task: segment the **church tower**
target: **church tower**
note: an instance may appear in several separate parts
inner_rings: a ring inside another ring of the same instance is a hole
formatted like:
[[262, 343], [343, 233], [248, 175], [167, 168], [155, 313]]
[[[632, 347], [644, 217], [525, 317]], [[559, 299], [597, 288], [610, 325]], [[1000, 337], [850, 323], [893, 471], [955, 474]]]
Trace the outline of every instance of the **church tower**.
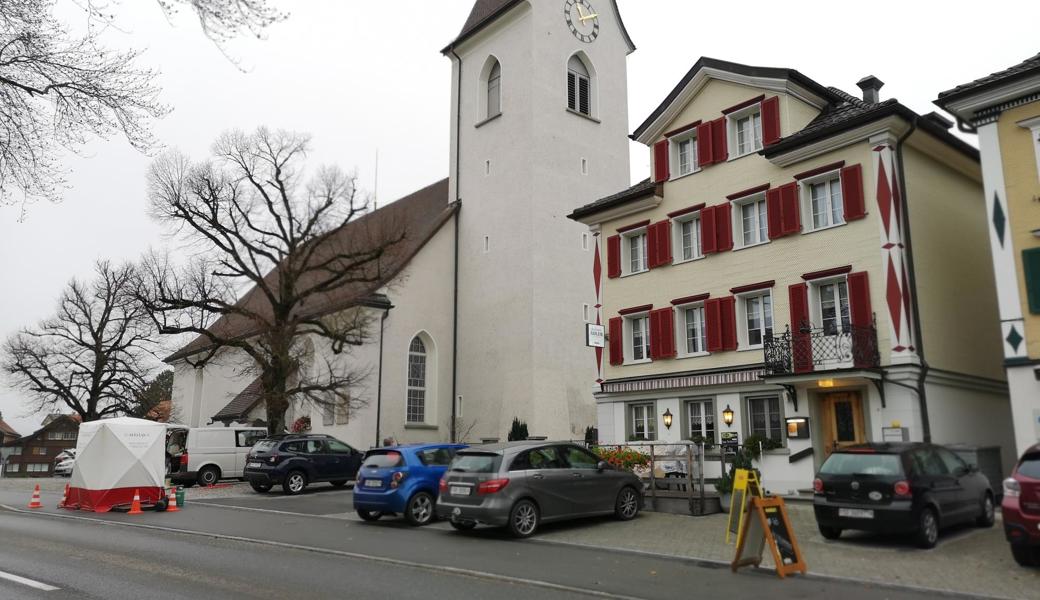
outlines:
[[565, 218], [574, 209], [629, 186], [626, 56], [634, 50], [614, 0], [477, 0], [458, 38], [442, 51], [452, 62], [452, 86], [450, 199], [461, 201], [457, 233], [457, 348], [454, 392], [460, 430], [471, 429], [467, 439], [504, 438], [514, 416], [526, 422], [531, 435], [560, 439], [583, 438], [586, 426], [596, 426], [596, 413], [592, 390], [597, 372], [595, 354], [584, 345], [585, 322], [596, 323], [596, 295], [592, 277], [596, 243], [585, 226]]

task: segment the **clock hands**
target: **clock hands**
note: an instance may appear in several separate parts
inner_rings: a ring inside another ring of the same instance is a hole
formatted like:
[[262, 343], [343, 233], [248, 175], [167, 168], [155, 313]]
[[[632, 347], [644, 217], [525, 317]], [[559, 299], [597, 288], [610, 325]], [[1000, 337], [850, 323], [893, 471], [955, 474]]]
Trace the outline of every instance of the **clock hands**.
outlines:
[[583, 23], [588, 20], [598, 17], [598, 14], [594, 13], [585, 13], [582, 4], [578, 3], [575, 5], [578, 11], [579, 17], [579, 21]]

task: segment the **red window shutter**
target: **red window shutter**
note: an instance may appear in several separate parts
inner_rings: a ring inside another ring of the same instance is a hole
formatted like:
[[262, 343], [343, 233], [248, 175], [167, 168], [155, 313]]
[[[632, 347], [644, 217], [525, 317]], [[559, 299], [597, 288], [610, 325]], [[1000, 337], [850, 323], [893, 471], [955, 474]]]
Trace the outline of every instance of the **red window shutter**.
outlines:
[[850, 309], [850, 320], [852, 325], [858, 327], [870, 327], [873, 323], [873, 317], [870, 298], [868, 276], [866, 271], [852, 273], [848, 274], [848, 282]]
[[668, 180], [670, 176], [669, 167], [669, 141], [666, 139], [655, 143], [653, 147], [654, 163], [654, 182], [660, 182]]
[[713, 163], [712, 142], [712, 132], [711, 123], [707, 122], [697, 126], [696, 130], [697, 134], [697, 147], [698, 163], [700, 167], [704, 167]]
[[623, 346], [623, 319], [619, 317], [609, 319], [609, 360], [611, 365], [620, 365], [624, 363]]
[[650, 312], [651, 330], [651, 352], [654, 359], [674, 358], [676, 355], [673, 311], [670, 307], [656, 310]]
[[717, 248], [719, 252], [732, 250], [734, 244], [733, 240], [732, 221], [732, 207], [729, 203], [726, 203], [715, 206], [715, 232]]
[[722, 320], [721, 307], [721, 299], [716, 298], [705, 300], [705, 320], [706, 348], [708, 352], [717, 352], [723, 350]]
[[722, 350], [737, 350], [737, 344], [736, 322], [735, 301], [735, 297], [730, 296], [719, 299], [720, 304], [722, 339]]
[[793, 368], [796, 373], [809, 372], [813, 370], [811, 339], [810, 334], [802, 331], [802, 327], [809, 328], [808, 286], [803, 283], [790, 285], [789, 289], [790, 323], [792, 334], [792, 358]]
[[702, 253], [706, 255], [718, 251], [718, 244], [716, 236], [716, 225], [717, 207], [713, 206], [702, 209], [701, 214], [701, 237]]
[[657, 243], [657, 231], [656, 224], [651, 224], [646, 227], [646, 237], [647, 267], [651, 269], [656, 267], [658, 262], [657, 253], [658, 244]]
[[607, 238], [607, 273], [609, 278], [616, 278], [621, 276], [621, 239], [620, 235], [614, 235]]
[[767, 146], [780, 140], [780, 136], [779, 97], [775, 96], [766, 99], [762, 101], [761, 106], [763, 137], [763, 144]]
[[800, 208], [798, 188], [798, 183], [793, 182], [780, 187], [780, 199], [781, 211], [780, 216], [782, 233], [786, 235], [797, 233], [801, 230], [800, 215]]
[[865, 208], [861, 165], [857, 164], [843, 168], [840, 173], [842, 193], [844, 208], [844, 220], [849, 221], [864, 218], [866, 214]]
[[712, 150], [713, 162], [724, 162], [728, 159], [727, 144], [726, 119], [724, 116], [711, 122], [712, 138]]
[[671, 263], [673, 258], [672, 253], [671, 224], [670, 220], [666, 219], [655, 224], [657, 231], [657, 251], [656, 255], [657, 261], [657, 266], [667, 265]]
[[774, 188], [767, 191], [766, 197], [767, 207], [768, 235], [770, 239], [774, 239], [784, 236], [781, 215], [781, 193], [780, 188]]

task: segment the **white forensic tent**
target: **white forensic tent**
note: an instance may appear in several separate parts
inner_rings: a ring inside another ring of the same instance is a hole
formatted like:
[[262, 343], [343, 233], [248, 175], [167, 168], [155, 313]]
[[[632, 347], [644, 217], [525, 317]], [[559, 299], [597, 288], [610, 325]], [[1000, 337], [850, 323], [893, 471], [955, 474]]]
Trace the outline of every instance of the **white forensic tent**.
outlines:
[[115, 506], [130, 504], [136, 491], [144, 504], [154, 503], [164, 496], [163, 485], [165, 474], [165, 441], [167, 428], [165, 424], [134, 418], [123, 417], [88, 422], [80, 425], [77, 444], [77, 454], [67, 499], [63, 506], [67, 508], [106, 512]]

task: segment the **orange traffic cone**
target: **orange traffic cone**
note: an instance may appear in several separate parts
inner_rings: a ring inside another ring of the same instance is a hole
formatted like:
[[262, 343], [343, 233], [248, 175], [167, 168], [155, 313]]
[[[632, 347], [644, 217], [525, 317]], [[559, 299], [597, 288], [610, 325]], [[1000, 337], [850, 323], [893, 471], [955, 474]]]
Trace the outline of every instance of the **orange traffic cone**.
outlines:
[[135, 493], [133, 499], [130, 510], [129, 509], [128, 514], [132, 515], [143, 514], [140, 501], [139, 491], [135, 489]]
[[70, 485], [67, 483], [64, 489], [62, 498], [58, 506], [59, 508], [63, 508], [66, 505], [70, 488]]
[[169, 502], [167, 507], [166, 512], [178, 512], [179, 510], [177, 503], [177, 497], [175, 488], [170, 488], [168, 495]]
[[39, 484], [36, 484], [31, 499], [30, 503], [28, 504], [28, 508], [33, 509], [44, 507], [43, 506], [40, 500], [40, 488]]

